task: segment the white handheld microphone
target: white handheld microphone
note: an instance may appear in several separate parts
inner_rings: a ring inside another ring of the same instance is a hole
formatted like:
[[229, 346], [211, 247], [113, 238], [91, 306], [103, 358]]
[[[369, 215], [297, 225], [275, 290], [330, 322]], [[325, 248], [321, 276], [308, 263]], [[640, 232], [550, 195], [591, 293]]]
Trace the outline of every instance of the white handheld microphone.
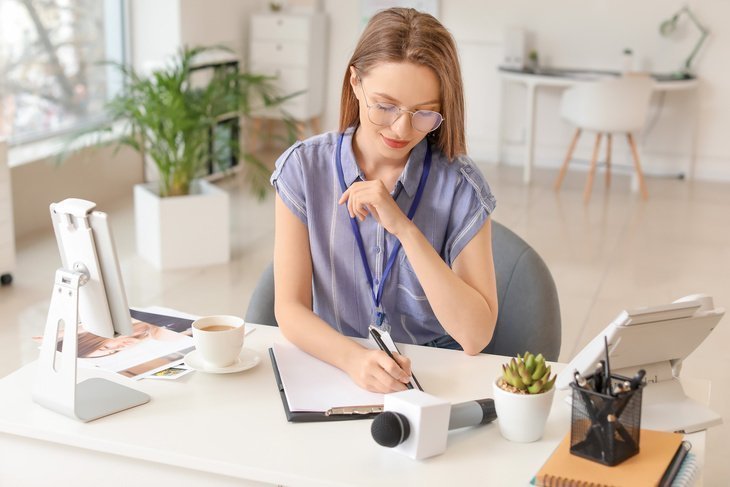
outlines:
[[485, 424], [494, 420], [496, 416], [493, 399], [485, 399], [452, 405], [447, 401], [418, 390], [413, 389], [384, 395], [384, 412], [376, 417], [371, 426], [371, 434], [377, 443], [400, 452], [418, 460], [443, 453], [446, 447], [448, 430]]
[[[486, 398], [478, 400], [465, 402], [452, 405], [449, 417], [448, 430], [487, 424], [497, 418], [493, 399]], [[406, 441], [410, 434], [410, 423], [404, 414], [392, 411], [386, 411], [375, 417], [371, 426], [371, 433], [375, 441], [382, 446], [392, 448]]]

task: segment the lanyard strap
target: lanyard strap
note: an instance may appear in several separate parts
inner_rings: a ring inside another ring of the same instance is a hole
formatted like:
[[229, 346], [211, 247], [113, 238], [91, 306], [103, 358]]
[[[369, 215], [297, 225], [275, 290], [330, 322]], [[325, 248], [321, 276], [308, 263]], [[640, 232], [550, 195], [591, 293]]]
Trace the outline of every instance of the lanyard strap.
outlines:
[[[376, 290], [370, 267], [368, 263], [365, 248], [359, 226], [356, 218], [350, 217], [351, 228], [357, 244], [371, 292], [378, 326], [382, 324], [384, 316], [380, 307], [385, 282], [396, 259], [397, 254], [401, 247], [401, 243], [397, 238], [393, 249], [390, 254], [380, 283]], [[426, 153], [420, 181], [413, 201], [407, 214], [408, 220], [412, 220], [420, 202], [430, 170], [431, 162], [431, 149], [429, 144], [427, 143]], [[345, 134], [342, 132], [338, 140], [336, 154], [336, 162], [339, 179], [343, 194], [347, 189], [342, 168], [341, 155], [341, 148], [343, 139]]]

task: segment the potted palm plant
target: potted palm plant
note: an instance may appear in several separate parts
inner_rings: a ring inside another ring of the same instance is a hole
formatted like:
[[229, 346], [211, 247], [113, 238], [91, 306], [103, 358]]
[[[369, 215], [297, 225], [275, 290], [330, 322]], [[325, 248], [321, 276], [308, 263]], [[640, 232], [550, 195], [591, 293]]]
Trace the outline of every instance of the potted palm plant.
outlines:
[[[259, 109], [276, 107], [291, 96], [280, 96], [275, 89], [275, 78], [227, 69], [214, 69], [206, 83], [193, 83], [193, 74], [198, 59], [215, 52], [228, 51], [220, 47], [185, 47], [177, 54], [172, 63], [143, 76], [129, 66], [116, 64], [124, 79], [124, 89], [106, 105], [108, 122], [103, 130], [122, 134], [112, 138], [114, 144], [130, 146], [144, 156], [146, 163], [153, 166], [158, 176], [158, 182], [140, 184], [135, 187], [135, 220], [138, 253], [161, 270], [228, 262], [230, 254], [228, 194], [202, 178], [210, 160], [218, 160], [211, 152], [215, 150], [239, 155], [252, 188], [262, 198], [268, 186], [268, 168], [250, 152], [242, 150], [237, 136], [214, 140], [218, 121], [237, 113], [244, 121]], [[292, 123], [287, 123], [289, 136], [293, 138]]]

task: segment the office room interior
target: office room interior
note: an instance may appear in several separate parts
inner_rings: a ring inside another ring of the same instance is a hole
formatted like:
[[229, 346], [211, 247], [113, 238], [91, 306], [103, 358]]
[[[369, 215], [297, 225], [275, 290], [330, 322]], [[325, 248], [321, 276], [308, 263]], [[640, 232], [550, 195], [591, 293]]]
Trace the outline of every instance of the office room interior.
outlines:
[[[492, 218], [520, 236], [541, 255], [554, 278], [559, 297], [562, 331], [559, 361], [567, 363], [623, 310], [666, 304], [692, 294], [710, 295], [718, 308], [730, 306], [730, 68], [730, 0], [612, 0], [532, 2], [528, 1], [434, 0], [399, 4], [432, 8], [457, 41], [465, 90], [467, 151], [489, 183], [498, 203]], [[143, 157], [129, 147], [83, 146], [59, 162], [57, 156], [68, 139], [69, 127], [56, 125], [51, 102], [38, 98], [36, 110], [15, 80], [1, 81], [0, 165], [0, 257], [8, 256], [12, 281], [0, 288], [0, 379], [38, 358], [38, 343], [31, 338], [43, 333], [59, 256], [48, 205], [72, 197], [90, 200], [109, 216], [130, 307], [164, 307], [198, 315], [244, 315], [259, 277], [272, 260], [274, 244], [274, 191], [270, 188], [263, 200], [256, 197], [245, 179], [246, 171], [234, 171], [211, 181], [230, 195], [230, 259], [223, 263], [161, 270], [139, 254], [135, 232], [134, 186], [150, 179]], [[278, 15], [324, 15], [323, 47], [312, 62], [322, 69], [311, 79], [322, 91], [321, 114], [301, 124], [299, 136], [310, 137], [315, 129], [337, 131], [343, 70], [365, 24], [369, 8], [400, 3], [358, 0], [154, 0], [104, 1], [112, 11], [103, 13], [107, 45], [114, 36], [126, 63], [143, 72], [162, 65], [183, 46], [228, 46], [244, 71], [252, 65], [252, 18], [271, 13], [271, 4], [283, 5]], [[594, 178], [590, 162], [594, 153], [595, 133], [585, 129], [577, 142], [560, 189], [554, 186], [577, 126], [560, 115], [562, 98], [568, 85], [537, 85], [530, 99], [526, 82], [504, 70], [506, 53], [522, 53], [524, 66], [584, 83], [657, 72], [666, 76], [664, 84], [685, 83], [681, 88], [653, 89], [635, 140], [648, 197], [642, 197], [628, 138], [614, 135], [611, 152], [611, 185], [605, 183], [606, 138], [602, 141]], [[687, 379], [687, 392], [722, 416], [725, 423], [708, 428], [702, 477], [704, 485], [728, 485], [730, 466], [725, 458], [730, 416], [730, 327], [727, 316], [683, 363], [680, 376]], [[270, 168], [288, 145], [279, 138], [266, 136], [268, 131], [284, 134], [281, 122], [263, 123], [252, 118], [242, 123], [242, 144]], [[35, 29], [21, 0], [3, 0], [0, 9], [0, 42], [23, 42], [31, 33], [8, 39], [11, 24], [23, 25], [29, 32]], [[694, 18], [710, 33], [692, 60], [690, 79], [674, 79], [701, 36]], [[58, 5], [88, 8], [89, 1], [30, 2], [42, 10]], [[13, 97], [28, 110], [27, 119], [11, 116]], [[662, 35], [659, 26], [679, 12], [675, 30]], [[6, 57], [15, 50], [0, 45], [0, 73]], [[197, 222], [187, 220], [185, 230], [194, 236]], [[530, 150], [532, 155], [528, 182], [525, 169]], [[571, 69], [571, 73], [556, 75], [552, 68]], [[591, 193], [586, 195], [586, 180], [593, 177]], [[58, 77], [39, 84], [45, 88], [58, 81]], [[25, 133], [18, 133], [14, 123], [24, 123]], [[103, 117], [101, 104], [92, 116]]]

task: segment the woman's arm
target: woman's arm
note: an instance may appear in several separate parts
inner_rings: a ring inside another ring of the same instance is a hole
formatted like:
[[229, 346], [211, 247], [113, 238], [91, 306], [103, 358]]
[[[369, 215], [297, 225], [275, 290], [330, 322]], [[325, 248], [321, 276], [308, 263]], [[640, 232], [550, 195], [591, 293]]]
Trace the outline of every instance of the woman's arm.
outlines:
[[360, 386], [375, 392], [390, 392], [406, 389], [405, 385], [410, 379], [410, 361], [405, 357], [393, 354], [399, 361], [400, 367], [382, 351], [366, 349], [338, 332], [316, 315], [312, 310], [312, 264], [307, 227], [286, 206], [277, 193], [275, 212], [275, 236], [274, 259], [275, 287], [275, 315], [284, 336], [304, 351], [345, 371]]
[[398, 238], [437, 318], [446, 331], [459, 343], [467, 354], [473, 355], [481, 352], [491, 340], [496, 322], [498, 312], [496, 282], [491, 243], [491, 221], [489, 217], [480, 230], [463, 249], [453, 263], [453, 270], [445, 263], [420, 230], [401, 210], [380, 181], [355, 182], [343, 194], [338, 203], [346, 204], [350, 215], [362, 221], [370, 214], [390, 233]]
[[491, 340], [494, 330], [498, 313], [497, 292], [491, 241], [491, 219], [488, 218], [483, 226], [456, 258], [453, 264], [453, 270], [444, 262], [416, 225], [410, 222], [397, 235], [437, 318], [444, 328], [462, 347], [467, 354], [479, 354]]

